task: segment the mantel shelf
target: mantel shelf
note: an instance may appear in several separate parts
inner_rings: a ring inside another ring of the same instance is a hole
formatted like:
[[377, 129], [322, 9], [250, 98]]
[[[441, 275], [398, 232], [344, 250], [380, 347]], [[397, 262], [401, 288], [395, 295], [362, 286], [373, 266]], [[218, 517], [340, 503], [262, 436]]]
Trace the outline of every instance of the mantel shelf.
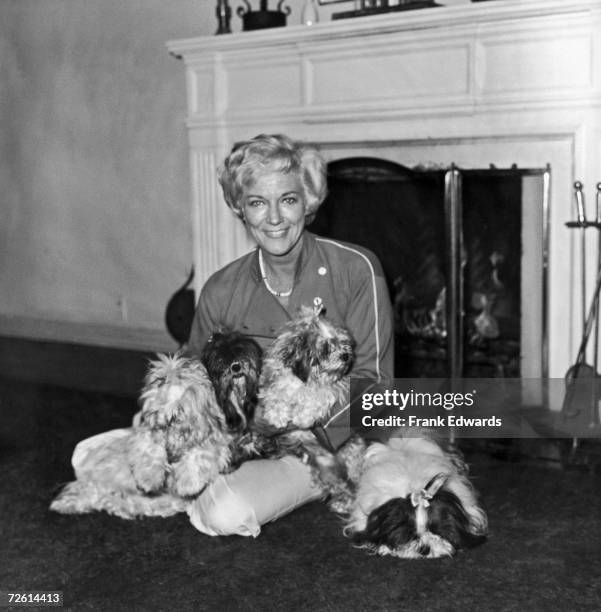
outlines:
[[599, 0], [496, 0], [492, 2], [482, 2], [452, 6], [443, 6], [365, 17], [322, 22], [309, 27], [301, 25], [291, 25], [281, 28], [275, 28], [216, 36], [207, 36], [169, 41], [167, 47], [172, 55], [178, 58], [192, 57], [213, 52], [243, 50], [265, 47], [274, 47], [296, 43], [300, 44], [319, 41], [326, 41], [378, 34], [413, 31], [423, 29], [449, 28], [455, 26], [470, 26], [475, 28], [482, 24], [489, 24], [510, 19], [520, 20], [549, 16], [601, 10]]

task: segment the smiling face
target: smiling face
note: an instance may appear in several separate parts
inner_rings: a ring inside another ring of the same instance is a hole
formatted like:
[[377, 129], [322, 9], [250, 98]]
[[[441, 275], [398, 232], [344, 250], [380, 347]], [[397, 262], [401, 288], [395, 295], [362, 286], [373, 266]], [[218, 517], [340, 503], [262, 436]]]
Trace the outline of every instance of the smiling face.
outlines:
[[283, 172], [269, 169], [265, 172], [257, 175], [244, 191], [240, 203], [242, 216], [251, 234], [263, 251], [273, 256], [285, 256], [300, 248], [300, 240], [305, 226], [306, 200], [303, 185], [296, 172]]

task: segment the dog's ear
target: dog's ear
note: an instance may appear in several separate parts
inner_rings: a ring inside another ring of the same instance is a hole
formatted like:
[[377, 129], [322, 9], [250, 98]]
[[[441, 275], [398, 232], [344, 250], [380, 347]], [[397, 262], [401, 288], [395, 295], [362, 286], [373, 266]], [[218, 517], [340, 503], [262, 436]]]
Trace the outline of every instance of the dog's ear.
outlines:
[[281, 353], [282, 362], [284, 366], [290, 368], [293, 374], [299, 378], [302, 382], [306, 383], [311, 371], [311, 362], [310, 345], [307, 331], [305, 331], [293, 337], [283, 347]]
[[245, 376], [232, 380], [232, 384], [226, 388], [220, 389], [219, 398], [219, 403], [224, 413], [228, 430], [232, 432], [241, 432], [246, 428], [249, 420], [254, 416], [255, 398], [250, 395], [256, 393], [256, 386], [253, 381], [248, 380]]
[[471, 524], [471, 520], [459, 498], [452, 492], [446, 489], [440, 489], [435, 497], [431, 500], [428, 515], [428, 530], [451, 543], [455, 550], [472, 548], [484, 542], [486, 538], [486, 533], [474, 533]]
[[221, 404], [223, 410], [226, 418], [226, 423], [230, 432], [243, 431], [247, 424], [247, 416], [244, 411], [244, 405], [240, 400], [239, 394], [235, 389], [231, 389], [222, 399]]
[[214, 331], [209, 337], [201, 353], [200, 357], [201, 361], [209, 370], [211, 366], [210, 364], [215, 360], [215, 348], [217, 344], [222, 338], [222, 334], [218, 331]]
[[426, 486], [425, 490], [430, 498], [437, 494], [447, 481], [450, 475], [444, 473], [440, 473], [431, 478]]
[[306, 383], [309, 377], [311, 370], [310, 364], [307, 364], [305, 360], [299, 360], [293, 365], [292, 370], [293, 374], [297, 377], [304, 383]]

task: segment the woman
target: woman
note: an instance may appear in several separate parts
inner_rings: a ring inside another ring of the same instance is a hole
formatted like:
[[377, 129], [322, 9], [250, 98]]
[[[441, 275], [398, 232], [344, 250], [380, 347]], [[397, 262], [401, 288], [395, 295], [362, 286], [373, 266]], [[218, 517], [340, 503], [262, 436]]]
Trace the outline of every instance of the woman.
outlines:
[[[228, 265], [210, 277], [201, 291], [189, 343], [189, 352], [199, 356], [211, 332], [224, 327], [240, 331], [252, 337], [265, 348], [275, 337], [279, 328], [294, 316], [301, 305], [312, 306], [319, 297], [328, 319], [349, 329], [356, 342], [356, 357], [351, 376], [382, 379], [393, 376], [392, 312], [382, 269], [376, 257], [366, 249], [315, 236], [305, 229], [326, 196], [326, 164], [316, 150], [282, 135], [260, 135], [250, 140], [236, 145], [220, 170], [219, 178], [227, 205], [239, 216], [258, 245], [257, 249]], [[189, 511], [192, 522], [200, 530], [211, 535], [224, 534], [258, 535], [261, 525], [322, 494], [311, 481], [309, 468], [292, 456], [278, 460], [247, 462], [236, 472], [220, 477], [201, 494]]]

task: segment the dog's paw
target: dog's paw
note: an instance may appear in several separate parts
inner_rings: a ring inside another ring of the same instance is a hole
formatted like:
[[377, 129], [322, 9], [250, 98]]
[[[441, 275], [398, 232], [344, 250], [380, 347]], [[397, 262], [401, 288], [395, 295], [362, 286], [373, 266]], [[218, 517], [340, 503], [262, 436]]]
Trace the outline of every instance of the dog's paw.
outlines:
[[166, 477], [167, 467], [163, 462], [146, 465], [132, 465], [132, 473], [137, 487], [145, 493], [151, 493], [160, 491], [164, 488]]
[[51, 511], [63, 514], [79, 514], [86, 513], [91, 511], [91, 506], [86, 500], [78, 499], [77, 497], [68, 495], [60, 495], [54, 500], [53, 500], [49, 507]]
[[208, 479], [197, 466], [191, 466], [184, 464], [176, 464], [173, 469], [171, 488], [178, 497], [194, 497], [200, 494], [208, 483]]
[[[164, 487], [166, 478], [169, 468], [167, 453], [165, 445], [160, 437], [160, 432], [154, 432], [150, 430], [143, 429], [136, 432], [127, 450], [127, 459], [136, 487], [144, 493], [153, 493], [161, 491]], [[161, 443], [156, 442], [158, 437]]]
[[353, 499], [353, 495], [345, 492], [345, 493], [334, 495], [328, 500], [328, 506], [331, 511], [339, 515], [346, 516], [350, 514], [352, 507]]

